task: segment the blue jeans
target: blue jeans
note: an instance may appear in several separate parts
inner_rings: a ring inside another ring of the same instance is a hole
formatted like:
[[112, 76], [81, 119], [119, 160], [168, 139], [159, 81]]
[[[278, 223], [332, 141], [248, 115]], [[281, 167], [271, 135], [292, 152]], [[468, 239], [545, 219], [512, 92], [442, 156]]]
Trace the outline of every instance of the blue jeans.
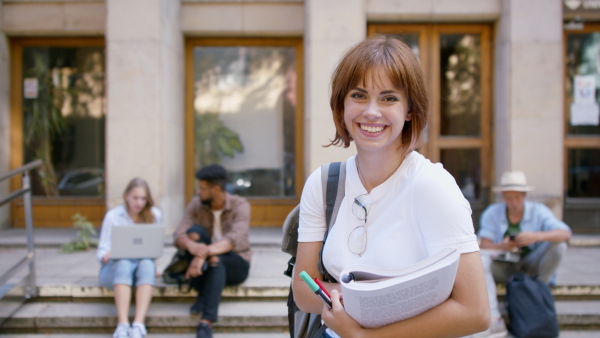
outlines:
[[101, 265], [99, 276], [100, 285], [112, 290], [114, 285], [119, 284], [123, 284], [131, 286], [136, 286], [148, 284], [153, 286], [155, 283], [155, 262], [151, 259], [120, 259], [116, 260], [111, 260], [107, 263]]
[[[219, 263], [214, 267], [209, 265], [203, 274], [191, 280], [191, 286], [198, 291], [198, 297], [196, 302], [201, 304], [202, 312], [202, 319], [206, 319], [212, 322], [216, 322], [218, 318], [218, 308], [221, 298], [222, 291], [226, 285], [234, 285], [242, 283], [247, 277], [249, 273], [249, 263], [238, 255], [232, 252], [219, 255]], [[201, 238], [197, 241], [207, 244], [211, 243], [210, 237], [204, 228], [195, 224], [188, 231], [188, 233], [197, 233]]]

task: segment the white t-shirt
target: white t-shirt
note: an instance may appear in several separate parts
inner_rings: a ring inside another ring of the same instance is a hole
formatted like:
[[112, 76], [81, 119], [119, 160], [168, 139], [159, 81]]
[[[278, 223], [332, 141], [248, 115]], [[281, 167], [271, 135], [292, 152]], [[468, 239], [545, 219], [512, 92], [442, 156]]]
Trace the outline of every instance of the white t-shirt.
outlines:
[[[364, 222], [356, 218], [352, 212], [352, 204], [355, 197], [367, 193], [359, 178], [355, 162], [355, 156], [347, 159], [346, 166], [345, 196], [342, 202], [335, 222], [328, 235], [323, 254], [324, 265], [329, 273], [338, 280], [341, 270], [346, 266], [353, 264], [361, 264], [386, 269], [397, 269], [410, 265], [438, 252], [445, 247], [458, 248], [461, 253], [474, 252], [479, 250], [472, 222], [470, 204], [463, 196], [454, 179], [440, 164], [434, 164], [413, 150], [406, 158], [394, 174], [382, 184], [371, 190], [371, 204], [366, 224], [367, 232], [367, 247], [362, 256], [351, 253], [348, 247], [348, 237], [354, 228]], [[301, 202], [298, 242], [322, 242], [326, 229], [320, 167], [310, 175], [304, 187]]]
[[222, 231], [221, 216], [223, 212], [224, 208], [219, 210], [212, 210], [213, 216], [214, 216], [213, 229], [212, 241], [213, 243], [218, 241], [222, 239], [223, 236]]

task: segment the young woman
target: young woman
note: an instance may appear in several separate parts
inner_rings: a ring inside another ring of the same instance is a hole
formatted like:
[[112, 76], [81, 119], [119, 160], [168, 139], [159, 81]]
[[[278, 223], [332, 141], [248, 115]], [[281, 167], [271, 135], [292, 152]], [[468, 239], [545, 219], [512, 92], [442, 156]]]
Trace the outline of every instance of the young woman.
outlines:
[[[99, 277], [101, 285], [110, 289], [114, 289], [114, 296], [118, 319], [118, 325], [113, 335], [114, 338], [130, 337], [135, 338], [144, 337], [147, 333], [144, 321], [151, 300], [156, 270], [154, 261], [150, 259], [126, 259], [110, 260], [112, 227], [116, 226], [129, 225], [140, 223], [161, 223], [161, 213], [157, 208], [153, 207], [154, 203], [147, 182], [140, 178], [134, 178], [127, 186], [123, 195], [125, 203], [108, 211], [103, 221], [97, 253], [97, 257], [101, 264]], [[130, 327], [128, 316], [132, 286], [136, 286], [136, 310], [133, 322]]]
[[[310, 276], [319, 277], [317, 264], [325, 230], [325, 220], [320, 168], [314, 172], [306, 182], [301, 200], [298, 253], [293, 284], [294, 297], [302, 311], [321, 314], [328, 328], [323, 337], [459, 337], [482, 331], [489, 327], [490, 321], [484, 275], [478, 246], [472, 223], [470, 206], [451, 176], [441, 165], [432, 163], [414, 150], [427, 121], [428, 98], [419, 61], [408, 46], [392, 36], [377, 35], [363, 41], [347, 52], [332, 75], [332, 92], [330, 101], [336, 132], [332, 145], [348, 147], [353, 140], [358, 153], [346, 161], [345, 196], [326, 241], [323, 253], [324, 266], [332, 277], [339, 281], [341, 269], [351, 264], [360, 264], [387, 269], [397, 269], [413, 264], [447, 247], [458, 248], [461, 255], [457, 274], [450, 298], [438, 306], [417, 316], [376, 329], [364, 329], [346, 313], [340, 300], [340, 285], [336, 283], [324, 283], [332, 296], [333, 310], [326, 308], [297, 275], [305, 269]], [[355, 200], [365, 208], [353, 208]]]

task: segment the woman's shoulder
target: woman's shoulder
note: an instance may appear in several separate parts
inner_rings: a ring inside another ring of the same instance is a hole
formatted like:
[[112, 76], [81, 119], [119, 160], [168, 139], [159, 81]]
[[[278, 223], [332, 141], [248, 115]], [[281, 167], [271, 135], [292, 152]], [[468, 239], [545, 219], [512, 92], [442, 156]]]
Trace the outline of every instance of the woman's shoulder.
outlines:
[[446, 185], [455, 186], [456, 183], [452, 175], [445, 169], [441, 163], [434, 163], [417, 152], [412, 152], [408, 158], [411, 161], [410, 166], [411, 175], [416, 185], [423, 187], [440, 187], [440, 185]]
[[159, 208], [158, 208], [154, 206], [151, 208], [151, 212], [155, 219], [158, 220], [162, 218], [162, 213]]
[[127, 213], [127, 211], [124, 204], [121, 204], [108, 210], [106, 214], [106, 217], [110, 217], [119, 216]]

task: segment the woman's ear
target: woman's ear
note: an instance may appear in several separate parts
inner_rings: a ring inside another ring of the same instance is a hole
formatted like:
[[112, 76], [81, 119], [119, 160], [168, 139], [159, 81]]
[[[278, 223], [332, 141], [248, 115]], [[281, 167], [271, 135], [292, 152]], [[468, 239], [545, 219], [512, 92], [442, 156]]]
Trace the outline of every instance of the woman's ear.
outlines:
[[410, 112], [406, 114], [405, 121], [410, 121], [412, 118], [412, 113]]

